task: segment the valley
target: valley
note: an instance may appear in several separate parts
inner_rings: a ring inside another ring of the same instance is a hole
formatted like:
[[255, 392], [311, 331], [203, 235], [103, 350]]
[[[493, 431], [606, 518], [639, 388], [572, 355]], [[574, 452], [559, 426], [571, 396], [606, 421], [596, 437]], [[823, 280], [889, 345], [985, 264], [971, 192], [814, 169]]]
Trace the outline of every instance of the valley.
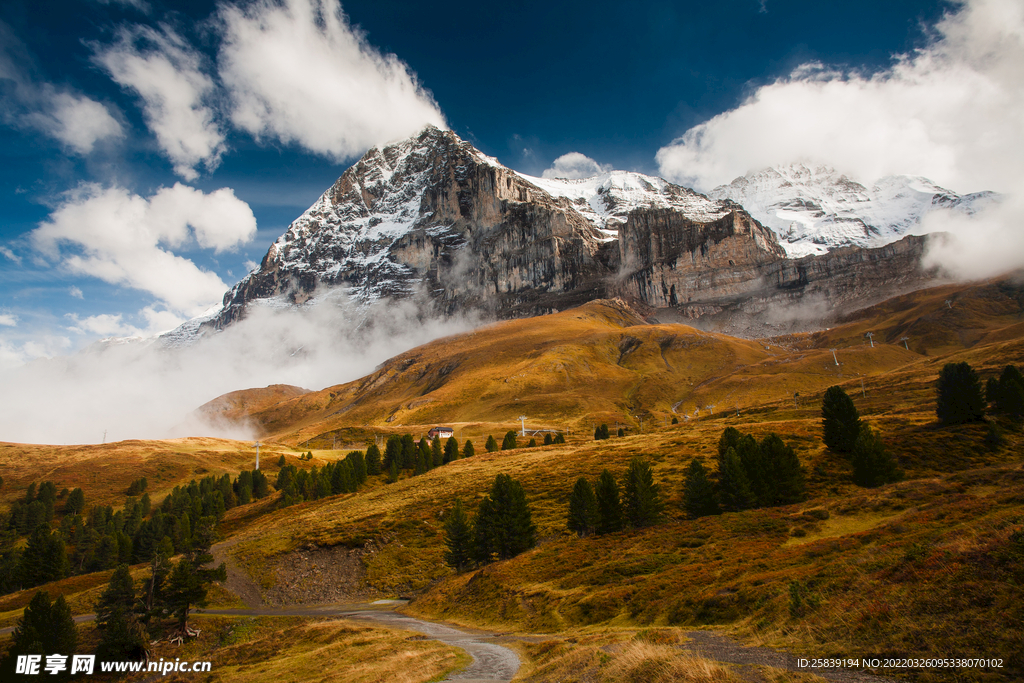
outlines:
[[[1010, 364], [1024, 365], [1021, 289], [1010, 279], [916, 291], [859, 311], [826, 331], [750, 340], [689, 326], [651, 321], [623, 300], [602, 300], [550, 315], [502, 322], [427, 344], [393, 358], [361, 380], [316, 391], [281, 386], [232, 392], [197, 411], [259, 429], [261, 468], [271, 485], [266, 495], [221, 512], [214, 556], [229, 566], [228, 580], [211, 587], [208, 608], [188, 620], [201, 634], [179, 647], [166, 641], [171, 623], [156, 620], [152, 657], [212, 660], [212, 680], [439, 680], [467, 669], [471, 661], [457, 639], [426, 640], [402, 630], [406, 617], [496, 634], [521, 662], [514, 680], [819, 680], [814, 672], [777, 668], [794, 658], [941, 657], [959, 655], [1003, 659], [1002, 669], [868, 670], [829, 680], [871, 675], [919, 680], [1013, 681], [1023, 673], [1020, 586], [1024, 562], [1020, 540], [1024, 518], [1024, 435], [1018, 422], [990, 410], [985, 421], [943, 426], [936, 419], [936, 380], [946, 363], [968, 362], [985, 382]], [[255, 462], [252, 442], [193, 438], [76, 446], [0, 445], [4, 480], [0, 500], [10, 510], [33, 483], [83, 489], [87, 506], [132, 504], [127, 492], [142, 476], [155, 509], [176, 488], [206, 477], [235, 479]], [[760, 440], [776, 433], [798, 457], [806, 487], [798, 502], [692, 518], [685, 506], [687, 472], [695, 458], [714, 468], [723, 431], [731, 426]], [[446, 525], [457, 498], [472, 517], [498, 474], [521, 482], [536, 530], [536, 546], [507, 559], [454, 571], [446, 562]], [[435, 425], [452, 426], [461, 450], [472, 440], [476, 453], [444, 464], [367, 476], [353, 491], [295, 498], [272, 486], [286, 467], [311, 473], [351, 463], [349, 453], [403, 434], [421, 435]], [[648, 461], [665, 510], [657, 524], [580, 537], [565, 527], [572, 483], [608, 471], [620, 481], [635, 456]], [[829, 386], [841, 386], [899, 464], [902, 480], [869, 489], [853, 483], [849, 458], [822, 444], [821, 399]], [[0, 626], [14, 626], [38, 589], [65, 596], [74, 614], [90, 614], [113, 572], [103, 568], [0, 596]], [[368, 625], [340, 606], [400, 598], [399, 614]], [[785, 655], [732, 655], [721, 634]], [[487, 452], [484, 441], [524, 427], [512, 449]], [[82, 646], [91, 653], [102, 635], [88, 622], [79, 625]], [[7, 554], [23, 552], [26, 541], [8, 535]], [[130, 567], [137, 584], [149, 577], [150, 564]], [[338, 664], [328, 675], [315, 662], [328, 655]], [[566, 443], [543, 445], [544, 434], [563, 434]], [[607, 423], [611, 439], [594, 440], [594, 430]]]

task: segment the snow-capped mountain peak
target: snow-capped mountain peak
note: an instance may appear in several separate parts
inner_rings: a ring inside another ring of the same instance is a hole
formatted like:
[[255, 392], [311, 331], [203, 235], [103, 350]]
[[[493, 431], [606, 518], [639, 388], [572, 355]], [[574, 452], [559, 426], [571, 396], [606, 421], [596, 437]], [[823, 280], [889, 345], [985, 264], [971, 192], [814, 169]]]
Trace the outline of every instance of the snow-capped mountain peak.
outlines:
[[884, 177], [868, 187], [840, 173], [831, 167], [790, 164], [766, 169], [740, 177], [709, 192], [709, 197], [738, 202], [757, 220], [774, 231], [790, 257], [824, 253], [833, 248], [845, 246], [877, 247], [897, 240], [910, 233], [926, 214], [937, 209], [947, 209], [971, 214], [996, 197], [993, 193], [983, 192], [961, 196], [921, 177], [902, 175]]

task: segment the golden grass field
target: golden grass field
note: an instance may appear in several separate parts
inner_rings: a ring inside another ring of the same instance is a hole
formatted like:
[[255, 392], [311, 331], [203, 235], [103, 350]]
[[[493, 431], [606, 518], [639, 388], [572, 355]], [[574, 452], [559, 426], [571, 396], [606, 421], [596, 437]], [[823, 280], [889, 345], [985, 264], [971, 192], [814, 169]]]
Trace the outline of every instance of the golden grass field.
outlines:
[[[406, 611], [419, 616], [514, 633], [548, 635], [521, 645], [521, 680], [686, 680], [679, 671], [702, 671], [695, 680], [734, 680], [735, 670], [685, 659], [672, 645], [687, 628], [722, 628], [749, 642], [787, 649], [798, 656], [980, 656], [1005, 658], [1003, 671], [903, 672], [916, 680], [1011, 680], [1024, 675], [1024, 567], [1015, 564], [1010, 535], [1024, 527], [1024, 431], [998, 417], [1005, 443], [993, 451], [985, 446], [986, 424], [941, 427], [935, 419], [935, 382], [944, 363], [966, 360], [986, 379], [1008, 364], [1024, 365], [1021, 287], [999, 281], [926, 290], [875, 305], [827, 331], [766, 340], [743, 340], [679, 325], [648, 325], [621, 302], [598, 302], [550, 316], [501, 323], [409, 350], [359, 381], [273, 401], [232, 396], [233, 416], [262, 425], [268, 441], [262, 460], [272, 480], [280, 453], [293, 465], [308, 441], [317, 466], [381, 434], [424, 433], [431, 424], [455, 425], [461, 443], [472, 437], [478, 455], [389, 485], [373, 476], [360, 491], [275, 510], [274, 498], [231, 510], [220, 528], [236, 542], [230, 553], [264, 589], [279, 581], [274, 562], [297, 550], [340, 545], [364, 549], [365, 581], [383, 595], [414, 597]], [[5, 483], [0, 501], [11, 501], [32, 480], [85, 488], [87, 503], [119, 504], [130, 481], [146, 474], [155, 503], [176, 483], [251, 466], [249, 443], [206, 438], [72, 447], [0, 444]], [[684, 470], [694, 457], [713, 463], [721, 431], [730, 425], [759, 438], [774, 431], [795, 448], [806, 471], [808, 499], [801, 504], [688, 520], [680, 505]], [[499, 472], [522, 481], [540, 538], [535, 550], [458, 576], [443, 564], [443, 516], [458, 496], [473, 510]], [[596, 478], [605, 467], [620, 477], [632, 456], [647, 457], [668, 507], [661, 525], [582, 539], [564, 529], [568, 497], [576, 477]], [[905, 480], [873, 490], [853, 485], [847, 460], [823, 448], [819, 412], [825, 388], [840, 383], [901, 464]], [[259, 638], [278, 626], [261, 620], [251, 641], [258, 655], [217, 680], [272, 680], [288, 671], [289, 680], [319, 680], [313, 668], [318, 652], [297, 639], [274, 656]], [[569, 430], [569, 443], [485, 454], [484, 439], [517, 427], [519, 414], [528, 415], [527, 427]], [[51, 586], [84, 610], [107, 577], [93, 574]], [[407, 650], [423, 662], [422, 681], [455, 664], [443, 646]], [[305, 621], [298, 624], [326, 648], [352, 637], [346, 625]], [[32, 593], [0, 598], [0, 621], [10, 624]], [[593, 425], [603, 422], [628, 428], [623, 438], [593, 441]], [[219, 641], [205, 644], [228, 667], [238, 651]], [[765, 680], [816, 680], [813, 676], [763, 670]], [[401, 637], [380, 633], [383, 670], [396, 671], [383, 653]], [[874, 349], [863, 335], [874, 332]]]

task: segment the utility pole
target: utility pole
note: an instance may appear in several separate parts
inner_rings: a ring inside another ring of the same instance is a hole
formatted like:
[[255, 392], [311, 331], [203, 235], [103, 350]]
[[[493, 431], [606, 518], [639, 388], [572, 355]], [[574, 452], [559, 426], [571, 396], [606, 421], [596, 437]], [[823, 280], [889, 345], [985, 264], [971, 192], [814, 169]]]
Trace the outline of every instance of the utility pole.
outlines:
[[950, 310], [952, 308], [951, 303], [952, 305], [952, 301], [951, 299], [947, 299], [946, 298], [945, 303]]
[[909, 351], [909, 348], [907, 343], [909, 338], [910, 337], [903, 336], [905, 337], [901, 337], [899, 341], [903, 342], [905, 346], [905, 349]]
[[833, 355], [835, 363], [836, 366], [840, 366], [839, 365], [836, 355], [836, 350], [837, 349], [834, 348], [830, 349]]
[[520, 415], [518, 419], [520, 419], [522, 427], [521, 428], [521, 436], [525, 436], [525, 422], [526, 416], [525, 416]]
[[256, 447], [256, 464], [255, 469], [259, 471], [259, 451], [260, 445], [261, 445], [259, 441], [255, 442], [252, 447]]
[[862, 397], [866, 399], [866, 394], [864, 386], [864, 380], [862, 375], [860, 378], [860, 380], [862, 391]]
[[107, 434], [107, 430], [104, 430], [103, 437], [103, 444], [107, 443], [106, 442]]
[[873, 348], [873, 332], [868, 332], [864, 335], [869, 339], [870, 347]]

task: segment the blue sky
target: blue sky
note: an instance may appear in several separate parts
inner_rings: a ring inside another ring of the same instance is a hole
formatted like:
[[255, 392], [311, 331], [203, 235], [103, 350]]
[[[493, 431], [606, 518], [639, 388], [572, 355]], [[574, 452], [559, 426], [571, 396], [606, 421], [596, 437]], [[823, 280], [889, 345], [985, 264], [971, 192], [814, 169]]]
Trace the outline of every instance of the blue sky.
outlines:
[[273, 240], [369, 146], [407, 135], [427, 122], [444, 125], [518, 171], [538, 175], [570, 151], [586, 155], [595, 166], [643, 171], [704, 189], [769, 164], [818, 160], [866, 180], [888, 173], [923, 174], [958, 191], [1011, 190], [1024, 175], [1021, 169], [1021, 8], [1015, 0], [973, 0], [967, 4], [897, 1], [842, 3], [760, 1], [623, 3], [619, 2], [431, 3], [397, 1], [273, 0], [227, 2], [138, 0], [6, 0], [0, 14], [0, 368], [77, 349], [101, 337], [161, 331], [201, 311], [260, 260]]

